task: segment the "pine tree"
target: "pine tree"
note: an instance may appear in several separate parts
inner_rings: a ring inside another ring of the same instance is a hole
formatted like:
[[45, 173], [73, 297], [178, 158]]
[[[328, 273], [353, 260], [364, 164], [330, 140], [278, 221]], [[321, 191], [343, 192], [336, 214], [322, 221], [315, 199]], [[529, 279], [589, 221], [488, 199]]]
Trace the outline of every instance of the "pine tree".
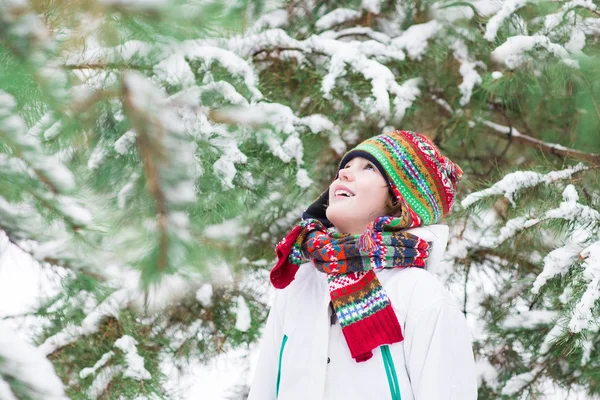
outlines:
[[[273, 246], [298, 219], [303, 209], [327, 186], [344, 151], [365, 138], [396, 128], [424, 132], [465, 171], [462, 203], [457, 205], [445, 267], [437, 272], [460, 298], [467, 316], [480, 330], [474, 333], [482, 399], [543, 398], [546, 382], [598, 395], [600, 264], [600, 193], [598, 186], [600, 107], [599, 62], [600, 10], [590, 0], [544, 3], [519, 0], [469, 2], [353, 0], [290, 0], [267, 12], [261, 2], [241, 1], [227, 8], [216, 3], [190, 1], [177, 3], [112, 1], [75, 4], [5, 0], [0, 5], [0, 75], [0, 228], [10, 241], [47, 267], [64, 269], [63, 291], [37, 310], [48, 322], [38, 349], [51, 360], [69, 398], [176, 398], [167, 391], [160, 363], [202, 360], [257, 340], [266, 312], [267, 271], [274, 261]], [[25, 399], [14, 377], [0, 366], [0, 386]], [[8, 365], [0, 348], [0, 365]]]

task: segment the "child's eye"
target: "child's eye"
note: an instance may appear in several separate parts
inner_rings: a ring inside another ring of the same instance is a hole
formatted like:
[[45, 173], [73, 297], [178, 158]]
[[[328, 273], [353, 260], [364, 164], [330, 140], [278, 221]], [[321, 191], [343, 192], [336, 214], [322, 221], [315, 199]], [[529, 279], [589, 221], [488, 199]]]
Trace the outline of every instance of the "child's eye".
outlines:
[[370, 163], [369, 163], [365, 166], [365, 170], [367, 168], [371, 168], [373, 170], [375, 169], [374, 165]]

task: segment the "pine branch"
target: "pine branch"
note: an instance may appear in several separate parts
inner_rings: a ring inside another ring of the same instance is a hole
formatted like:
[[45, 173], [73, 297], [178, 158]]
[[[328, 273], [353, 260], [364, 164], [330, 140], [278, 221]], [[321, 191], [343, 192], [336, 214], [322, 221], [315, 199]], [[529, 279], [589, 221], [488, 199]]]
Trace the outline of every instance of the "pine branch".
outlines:
[[[600, 163], [600, 154], [594, 153], [589, 153], [574, 149], [568, 148], [559, 144], [546, 142], [521, 133], [517, 129], [512, 126], [507, 126], [495, 123], [478, 117], [475, 121], [471, 120], [468, 122], [473, 123], [477, 122], [491, 128], [493, 134], [504, 139], [530, 147], [536, 148], [543, 152], [556, 155], [563, 157], [570, 157], [595, 164], [592, 168], [596, 168]], [[436, 94], [431, 96], [439, 107], [452, 116], [457, 114], [445, 100]]]
[[134, 129], [137, 133], [137, 142], [150, 193], [155, 198], [156, 204], [157, 225], [159, 232], [159, 251], [157, 263], [157, 270], [162, 273], [166, 268], [168, 264], [167, 254], [169, 242], [167, 229], [168, 225], [168, 209], [166, 196], [160, 185], [159, 171], [157, 163], [164, 159], [166, 151], [165, 149], [155, 148], [159, 144], [155, 142], [151, 144], [148, 137], [149, 134], [148, 129], [154, 129], [159, 131], [154, 134], [160, 137], [166, 135], [165, 128], [162, 124], [149, 120], [150, 116], [145, 113], [145, 110], [139, 108], [137, 103], [133, 99], [135, 88], [131, 86], [127, 79], [123, 79], [123, 103], [126, 112], [130, 115]]
[[10, 243], [37, 261], [43, 266], [44, 263], [63, 268], [71, 271], [89, 276], [100, 282], [107, 280], [103, 275], [94, 272], [90, 269], [80, 266], [75, 266], [67, 260], [49, 256], [40, 257], [36, 254], [35, 250], [29, 247], [23, 246], [21, 241], [23, 238], [19, 235], [14, 234], [13, 232], [0, 224], [0, 230], [5, 233]]
[[594, 168], [600, 164], [600, 154], [594, 153], [589, 153], [563, 146], [559, 144], [546, 142], [521, 133], [516, 128], [502, 125], [482, 119], [477, 119], [478, 122], [491, 128], [493, 133], [498, 136], [513, 142], [525, 145], [526, 146], [536, 148], [543, 152], [556, 155], [563, 157], [570, 157], [595, 164]]
[[93, 70], [131, 70], [148, 71], [148, 72], [153, 70], [153, 65], [148, 65], [134, 64], [130, 62], [125, 63], [95, 63], [73, 64], [66, 64], [62, 65], [62, 68], [68, 70], [84, 70], [88, 69]]

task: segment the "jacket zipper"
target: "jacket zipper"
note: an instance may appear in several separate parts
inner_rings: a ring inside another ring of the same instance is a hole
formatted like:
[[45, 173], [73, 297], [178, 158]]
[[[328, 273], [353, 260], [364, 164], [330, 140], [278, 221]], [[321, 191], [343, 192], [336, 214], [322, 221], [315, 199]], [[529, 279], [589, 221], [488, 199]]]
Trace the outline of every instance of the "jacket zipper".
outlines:
[[396, 372], [392, 356], [388, 345], [383, 345], [385, 346], [381, 346], [381, 350], [385, 369], [391, 394], [392, 400], [401, 400], [401, 396]]
[[278, 394], [280, 385], [281, 372], [282, 362], [282, 358], [285, 345], [288, 339], [288, 335], [284, 335], [283, 337], [281, 346], [279, 354], [278, 371], [277, 375], [276, 388], [276, 398], [278, 398]]

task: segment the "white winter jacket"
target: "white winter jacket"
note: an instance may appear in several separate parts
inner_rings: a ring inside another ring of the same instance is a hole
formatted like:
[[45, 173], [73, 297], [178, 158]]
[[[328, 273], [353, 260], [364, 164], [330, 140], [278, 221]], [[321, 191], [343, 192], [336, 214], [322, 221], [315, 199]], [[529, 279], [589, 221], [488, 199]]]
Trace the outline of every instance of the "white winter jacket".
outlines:
[[444, 287], [430, 272], [440, 261], [447, 242], [448, 227], [443, 224], [409, 230], [433, 244], [426, 269], [413, 268], [375, 271], [389, 297], [405, 337], [402, 342], [374, 349], [372, 358], [365, 362], [357, 363], [352, 358], [338, 322], [331, 326], [329, 304], [330, 300], [326, 276], [309, 263], [301, 266], [294, 280], [287, 288], [277, 291], [262, 338], [258, 363], [248, 400], [471, 400], [477, 398], [477, 385], [470, 333], [465, 318]]

